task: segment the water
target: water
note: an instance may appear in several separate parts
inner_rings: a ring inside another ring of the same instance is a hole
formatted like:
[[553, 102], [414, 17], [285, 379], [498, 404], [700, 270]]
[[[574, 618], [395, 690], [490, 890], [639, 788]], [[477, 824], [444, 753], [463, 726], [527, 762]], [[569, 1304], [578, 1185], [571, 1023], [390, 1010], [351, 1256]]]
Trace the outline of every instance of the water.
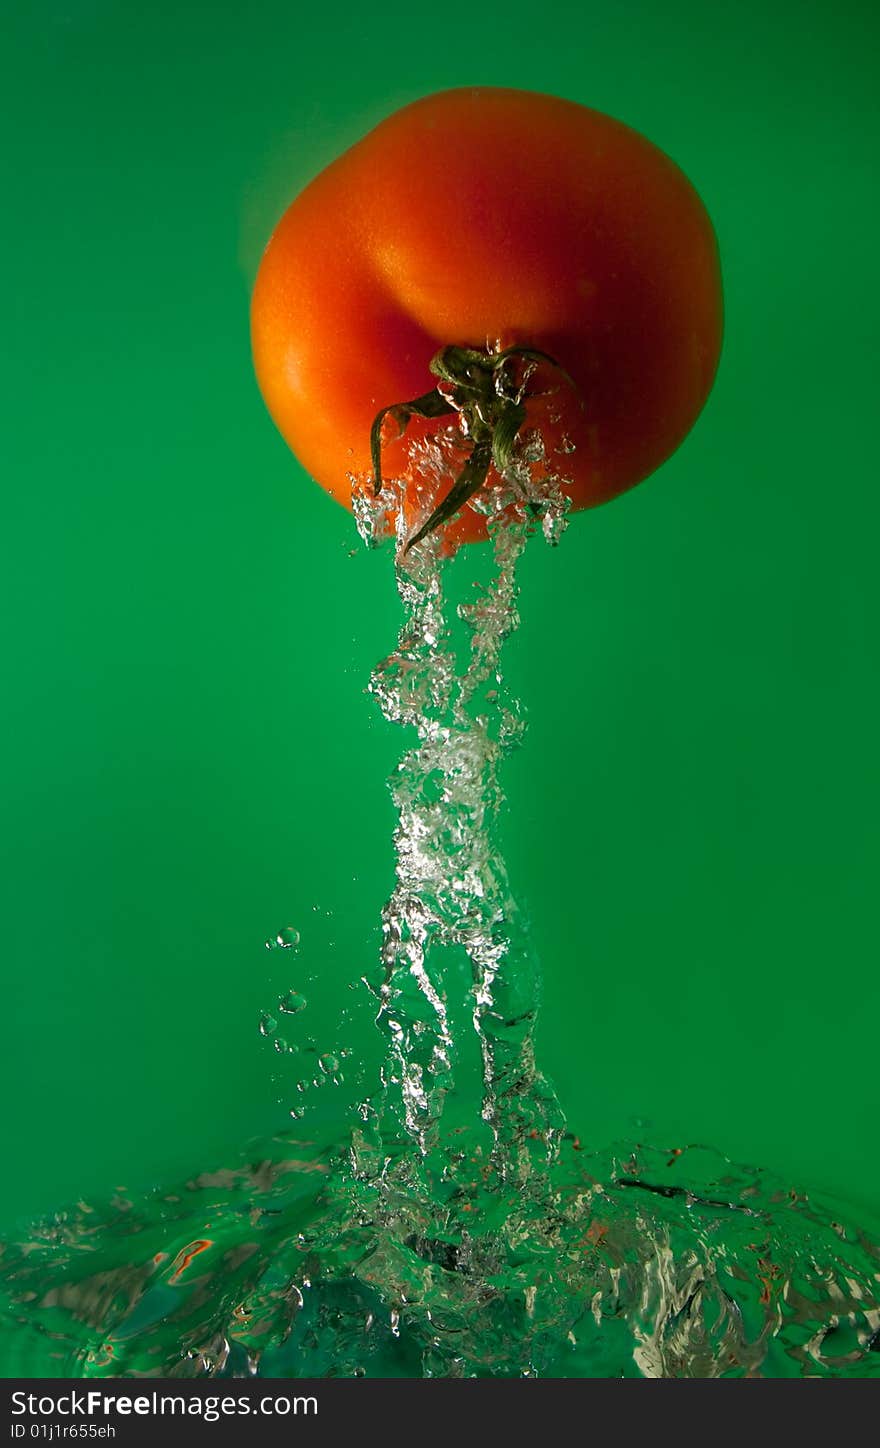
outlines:
[[[354, 1123], [334, 1130], [331, 1150], [310, 1139], [307, 1104], [319, 1086], [344, 1084], [345, 1046], [302, 1034], [308, 1000], [298, 982], [299, 931], [288, 925], [266, 939], [268, 949], [289, 951], [291, 983], [259, 1020], [268, 1044], [300, 1072], [292, 1133], [253, 1145], [229, 1167], [201, 1172], [177, 1187], [62, 1211], [5, 1246], [0, 1277], [9, 1373], [66, 1375], [467, 1376], [835, 1376], [880, 1374], [880, 1252], [875, 1234], [851, 1222], [844, 1207], [812, 1200], [760, 1170], [737, 1167], [706, 1147], [668, 1149], [628, 1143], [599, 1152], [584, 1149], [534, 1058], [540, 973], [497, 841], [502, 759], [523, 740], [524, 715], [502, 677], [503, 644], [518, 624], [516, 566], [534, 534], [559, 543], [565, 524], [564, 497], [553, 478], [537, 499], [531, 469], [544, 462], [539, 438], [526, 437], [502, 483], [479, 500], [491, 523], [493, 575], [456, 606], [449, 600], [451, 564], [436, 533], [408, 552], [399, 489], [392, 481], [377, 500], [362, 483], [357, 494], [358, 527], [373, 544], [397, 526], [396, 580], [405, 615], [396, 648], [373, 672], [370, 688], [384, 716], [407, 729], [409, 742], [390, 783], [397, 814], [395, 887], [383, 910], [380, 961], [364, 978], [386, 1052], [380, 1080], [357, 1104]], [[427, 498], [461, 443], [453, 429], [412, 444]]]
[[809, 1200], [766, 1172], [737, 1168], [709, 1149], [693, 1147], [676, 1154], [628, 1144], [593, 1154], [564, 1139], [542, 1199], [485, 1192], [485, 1155], [472, 1148], [466, 1129], [457, 1136], [456, 1180], [444, 1198], [428, 1204], [399, 1180], [382, 1188], [342, 1171], [337, 1157], [291, 1135], [255, 1143], [232, 1164], [133, 1200], [123, 1192], [101, 1206], [78, 1205], [34, 1227], [24, 1241], [6, 1245], [2, 1274], [5, 1371], [8, 1375], [322, 1376], [326, 1375], [781, 1376], [880, 1376], [880, 1251], [867, 1232], [848, 1222], [842, 1208]]

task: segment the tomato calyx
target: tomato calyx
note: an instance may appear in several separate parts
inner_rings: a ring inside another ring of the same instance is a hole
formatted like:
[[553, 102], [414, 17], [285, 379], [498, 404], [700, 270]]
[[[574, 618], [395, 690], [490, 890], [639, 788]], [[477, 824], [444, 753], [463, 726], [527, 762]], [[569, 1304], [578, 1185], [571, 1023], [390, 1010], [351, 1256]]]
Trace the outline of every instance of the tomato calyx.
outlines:
[[[436, 419], [455, 413], [460, 414], [462, 431], [472, 446], [468, 458], [447, 494], [404, 547], [404, 553], [452, 517], [486, 482], [491, 464], [502, 477], [513, 461], [516, 439], [528, 413], [524, 401], [529, 380], [540, 363], [551, 365], [572, 388], [572, 379], [554, 358], [535, 348], [514, 346], [495, 352], [449, 344], [436, 353], [428, 367], [439, 383], [434, 389], [408, 402], [396, 403], [381, 409], [372, 423], [370, 442], [375, 497], [382, 491], [381, 457], [383, 427], [390, 416], [398, 425], [402, 436], [411, 418]], [[510, 364], [526, 364], [519, 369]]]

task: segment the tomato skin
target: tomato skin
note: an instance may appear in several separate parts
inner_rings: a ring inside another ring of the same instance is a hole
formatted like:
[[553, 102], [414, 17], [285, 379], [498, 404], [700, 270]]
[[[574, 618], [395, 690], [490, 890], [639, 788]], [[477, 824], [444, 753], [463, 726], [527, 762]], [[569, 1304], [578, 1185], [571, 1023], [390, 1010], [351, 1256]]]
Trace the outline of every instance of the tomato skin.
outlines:
[[[506, 89], [465, 88], [430, 96], [394, 113], [314, 179], [287, 209], [268, 244], [255, 284], [250, 321], [256, 374], [270, 413], [302, 465], [342, 504], [351, 507], [350, 474], [370, 476], [369, 430], [379, 409], [420, 395], [435, 385], [428, 363], [444, 345], [538, 347], [568, 371], [578, 390], [560, 386], [551, 399], [529, 403], [529, 423], [538, 423], [551, 449], [562, 448], [574, 508], [599, 505], [648, 476], [676, 449], [695, 421], [712, 386], [721, 347], [722, 301], [717, 242], [703, 203], [681, 170], [651, 142], [613, 118], [556, 97]], [[452, 528], [457, 540], [485, 536], [484, 518], [466, 507]], [[385, 475], [407, 467], [402, 443], [386, 447]], [[436, 424], [412, 423], [410, 432], [431, 431]]]

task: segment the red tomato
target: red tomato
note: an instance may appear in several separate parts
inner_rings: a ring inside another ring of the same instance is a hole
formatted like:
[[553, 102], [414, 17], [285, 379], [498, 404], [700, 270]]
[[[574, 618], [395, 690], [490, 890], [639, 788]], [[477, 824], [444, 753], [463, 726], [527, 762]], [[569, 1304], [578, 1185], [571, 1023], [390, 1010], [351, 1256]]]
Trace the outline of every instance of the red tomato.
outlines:
[[[562, 468], [574, 509], [600, 504], [645, 478], [676, 449], [697, 418], [712, 384], [720, 351], [722, 320], [720, 271], [714, 230], [699, 196], [679, 168], [651, 142], [617, 120], [563, 99], [507, 89], [465, 88], [430, 96], [394, 113], [319, 175], [291, 204], [268, 243], [252, 300], [252, 340], [257, 377], [272, 417], [301, 463], [339, 502], [351, 507], [351, 475], [371, 476], [370, 432], [378, 412], [428, 393], [438, 382], [429, 365], [442, 348], [537, 349], [565, 369], [539, 364], [540, 386], [526, 387], [526, 424], [539, 426], [548, 448], [548, 468]], [[453, 482], [453, 475], [432, 483], [434, 499], [421, 500], [403, 440], [384, 440], [382, 474], [410, 479], [409, 508], [414, 529]], [[467, 503], [448, 531], [452, 542], [485, 536], [485, 518]], [[430, 432], [443, 424], [413, 417], [407, 435]]]

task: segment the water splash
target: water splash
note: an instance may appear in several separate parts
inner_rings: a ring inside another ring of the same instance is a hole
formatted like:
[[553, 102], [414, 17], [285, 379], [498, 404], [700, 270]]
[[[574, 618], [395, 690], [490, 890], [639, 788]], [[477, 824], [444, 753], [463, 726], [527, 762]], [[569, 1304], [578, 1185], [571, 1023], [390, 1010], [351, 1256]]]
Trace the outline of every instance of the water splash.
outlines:
[[[536, 498], [530, 469], [546, 463], [539, 438], [525, 437], [514, 466], [478, 502], [489, 518], [494, 574], [466, 605], [449, 603], [449, 565], [435, 536], [407, 553], [402, 487], [392, 479], [377, 500], [363, 484], [354, 493], [359, 527], [369, 542], [397, 536], [396, 578], [405, 616], [395, 651], [374, 670], [370, 688], [385, 717], [415, 732], [390, 782], [397, 813], [395, 886], [382, 914], [381, 960], [371, 990], [388, 1051], [378, 1091], [360, 1104], [356, 1129], [333, 1133], [346, 1144], [328, 1153], [284, 1135], [260, 1144], [231, 1169], [201, 1174], [179, 1189], [63, 1212], [6, 1246], [0, 1267], [0, 1308], [14, 1351], [7, 1372], [62, 1375], [291, 1376], [880, 1376], [880, 1247], [845, 1213], [699, 1147], [663, 1151], [628, 1145], [592, 1155], [581, 1150], [534, 1058], [539, 971], [497, 841], [501, 760], [523, 739], [524, 714], [503, 680], [502, 646], [518, 624], [516, 567], [531, 534], [557, 542], [565, 523], [565, 493], [551, 481]], [[449, 474], [460, 439], [453, 429], [413, 444], [427, 495]], [[456, 960], [468, 964], [469, 1018], [478, 1042], [479, 1081], [464, 1087]], [[310, 1044], [315, 1078], [296, 1087], [342, 1080], [343, 1053]], [[262, 1018], [272, 1042], [306, 1002], [294, 991]]]
[[[371, 1219], [340, 1192], [339, 1159], [306, 1141], [280, 1136], [255, 1144], [233, 1165], [133, 1199], [122, 1190], [104, 1206], [79, 1205], [35, 1226], [4, 1248], [0, 1281], [5, 1373], [12, 1376], [270, 1377], [460, 1375], [588, 1377], [880, 1376], [880, 1248], [875, 1235], [849, 1223], [839, 1205], [810, 1200], [764, 1172], [745, 1171], [703, 1147], [674, 1152], [627, 1146], [589, 1155], [567, 1139], [557, 1158], [541, 1220], [525, 1235], [519, 1222], [505, 1231], [520, 1242], [519, 1258], [492, 1257], [490, 1222], [441, 1232], [438, 1209], [417, 1211], [412, 1196], [396, 1221]], [[515, 1197], [495, 1202], [495, 1237]], [[477, 1162], [471, 1165], [473, 1202], [482, 1190]], [[470, 1156], [467, 1132], [458, 1140], [463, 1158]]]

